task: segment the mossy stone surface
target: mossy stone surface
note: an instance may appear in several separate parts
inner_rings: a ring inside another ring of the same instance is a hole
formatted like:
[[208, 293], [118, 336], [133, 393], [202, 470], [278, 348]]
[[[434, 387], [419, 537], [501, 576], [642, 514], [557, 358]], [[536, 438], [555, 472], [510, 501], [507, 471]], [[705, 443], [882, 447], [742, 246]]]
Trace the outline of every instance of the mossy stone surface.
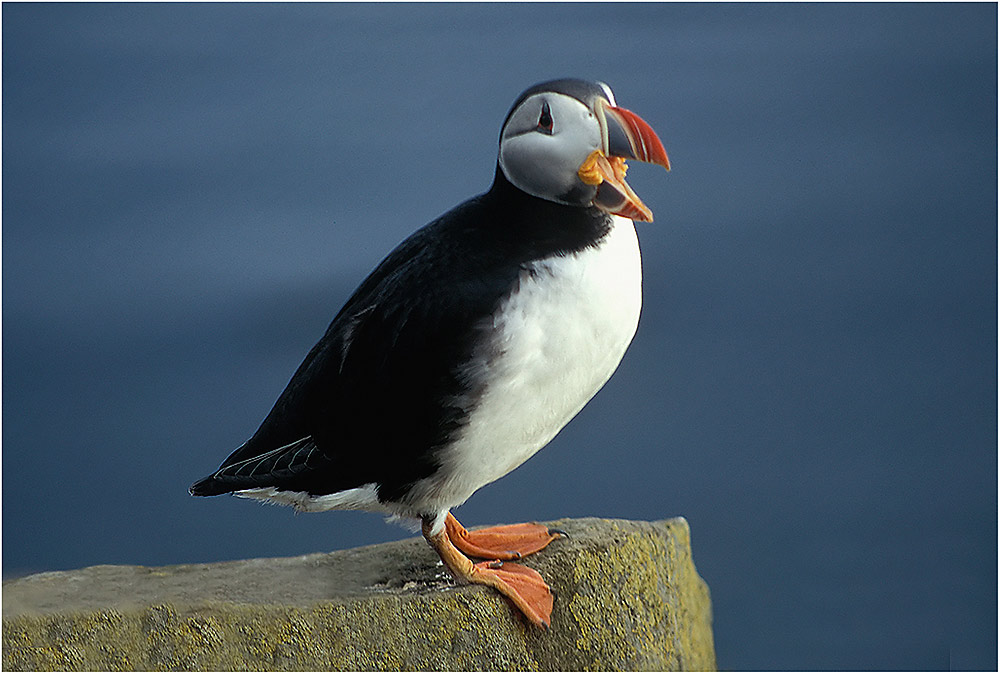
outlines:
[[548, 581], [557, 595], [551, 628], [544, 632], [530, 625], [504, 599], [486, 587], [455, 586], [421, 538], [343, 551], [288, 558], [163, 567], [101, 566], [73, 571], [41, 574], [3, 582], [3, 669], [8, 670], [458, 670], [715, 670], [709, 591], [692, 564], [688, 524], [682, 519], [648, 522], [587, 518], [547, 523], [570, 534], [525, 560]]

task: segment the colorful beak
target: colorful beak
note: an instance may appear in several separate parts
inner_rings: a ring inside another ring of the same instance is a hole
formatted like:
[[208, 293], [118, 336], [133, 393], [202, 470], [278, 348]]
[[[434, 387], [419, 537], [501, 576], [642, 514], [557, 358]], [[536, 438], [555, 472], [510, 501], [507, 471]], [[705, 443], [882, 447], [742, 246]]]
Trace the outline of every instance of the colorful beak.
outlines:
[[627, 167], [625, 160], [629, 159], [661, 165], [669, 172], [670, 162], [662, 143], [648, 123], [631, 111], [599, 101], [596, 112], [602, 133], [602, 149], [593, 151], [579, 168], [578, 175], [584, 183], [599, 186], [593, 204], [609, 213], [641, 221], [652, 221], [652, 213], [624, 180]]

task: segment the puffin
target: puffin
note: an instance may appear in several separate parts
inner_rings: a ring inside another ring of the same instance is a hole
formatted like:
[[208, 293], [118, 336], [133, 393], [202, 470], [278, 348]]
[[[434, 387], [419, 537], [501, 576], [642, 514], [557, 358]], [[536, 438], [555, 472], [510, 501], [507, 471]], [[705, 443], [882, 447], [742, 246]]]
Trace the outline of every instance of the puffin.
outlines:
[[634, 221], [652, 221], [652, 213], [626, 182], [627, 159], [671, 168], [661, 139], [641, 117], [618, 105], [607, 83], [580, 79], [558, 79], [530, 86], [516, 99], [502, 124], [494, 179], [489, 191], [467, 200], [404, 239], [361, 283], [305, 358], [255, 433], [211, 474], [190, 486], [192, 496], [234, 495], [312, 512], [353, 508], [419, 521], [423, 535], [457, 582], [489, 585], [504, 596], [535, 626], [548, 629], [555, 599], [540, 573], [517, 562], [566, 534], [532, 522], [467, 531], [450, 512], [484, 486], [506, 475], [548, 444], [613, 375], [636, 331], [641, 307], [641, 261]]

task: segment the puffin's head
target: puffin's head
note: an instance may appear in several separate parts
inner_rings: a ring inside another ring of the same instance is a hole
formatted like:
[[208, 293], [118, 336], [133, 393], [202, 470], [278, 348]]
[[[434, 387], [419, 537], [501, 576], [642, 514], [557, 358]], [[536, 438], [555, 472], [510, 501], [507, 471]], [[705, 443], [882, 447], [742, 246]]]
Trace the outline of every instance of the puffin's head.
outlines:
[[648, 124], [634, 113], [616, 106], [612, 90], [605, 83], [574, 79], [560, 79], [534, 85], [521, 94], [508, 114], [501, 131], [499, 155], [500, 170], [510, 183], [528, 194], [558, 203], [579, 206], [595, 206], [607, 212], [637, 220], [652, 221], [652, 213], [625, 182], [626, 158], [658, 164], [669, 170], [669, 160], [660, 139]]

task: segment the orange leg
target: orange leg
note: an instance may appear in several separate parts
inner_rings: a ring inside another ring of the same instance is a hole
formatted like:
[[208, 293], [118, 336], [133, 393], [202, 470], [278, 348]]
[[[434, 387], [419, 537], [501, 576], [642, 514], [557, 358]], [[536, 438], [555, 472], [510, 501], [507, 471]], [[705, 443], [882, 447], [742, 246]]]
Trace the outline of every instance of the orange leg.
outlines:
[[516, 560], [539, 551], [544, 548], [553, 540], [567, 534], [557, 530], [551, 530], [539, 524], [527, 523], [494, 527], [470, 532], [463, 527], [450, 512], [446, 515], [445, 528], [448, 536], [457, 548], [469, 556], [493, 560]]
[[447, 527], [436, 533], [431, 532], [432, 521], [428, 518], [423, 521], [423, 534], [438, 554], [449, 571], [457, 581], [490, 586], [508, 598], [534, 624], [544, 629], [549, 627], [554, 600], [551, 590], [536, 571], [518, 564], [490, 561], [473, 564], [453, 543]]

